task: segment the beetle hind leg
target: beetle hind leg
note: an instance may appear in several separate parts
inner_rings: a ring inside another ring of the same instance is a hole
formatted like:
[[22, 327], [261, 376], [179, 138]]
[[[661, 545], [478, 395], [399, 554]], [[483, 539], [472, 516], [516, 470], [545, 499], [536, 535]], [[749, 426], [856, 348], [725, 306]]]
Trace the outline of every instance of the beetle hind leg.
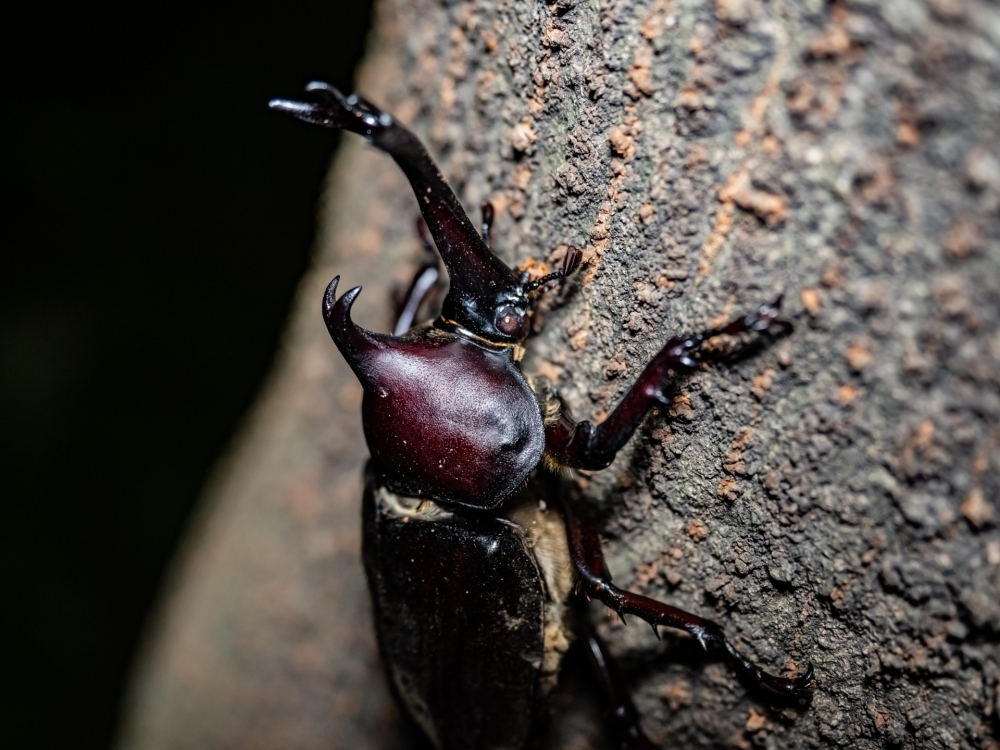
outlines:
[[623, 618], [627, 614], [635, 615], [652, 626], [654, 630], [661, 625], [686, 631], [696, 639], [705, 651], [718, 653], [735, 673], [752, 686], [764, 689], [772, 695], [804, 703], [810, 700], [816, 684], [811, 664], [805, 673], [793, 679], [782, 678], [768, 673], [745, 657], [727, 640], [721, 627], [716, 623], [647, 597], [622, 590], [611, 583], [611, 577], [607, 570], [597, 534], [566, 512], [567, 535], [571, 560], [582, 590], [586, 595], [599, 600]]
[[659, 750], [657, 746], [642, 731], [639, 721], [639, 714], [629, 692], [620, 669], [604, 643], [595, 632], [582, 607], [577, 620], [578, 637], [584, 648], [591, 667], [611, 708], [608, 718], [612, 728], [625, 748], [629, 750]]

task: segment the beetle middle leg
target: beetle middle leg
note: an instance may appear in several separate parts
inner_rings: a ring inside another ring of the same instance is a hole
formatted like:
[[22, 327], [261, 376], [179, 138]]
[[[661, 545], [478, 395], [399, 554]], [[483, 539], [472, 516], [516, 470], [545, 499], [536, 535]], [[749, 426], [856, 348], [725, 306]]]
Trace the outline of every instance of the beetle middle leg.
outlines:
[[814, 678], [811, 664], [804, 674], [794, 679], [788, 679], [769, 674], [744, 656], [727, 640], [720, 626], [716, 623], [647, 597], [620, 589], [612, 583], [596, 532], [583, 524], [564, 507], [564, 511], [570, 557], [582, 591], [589, 597], [597, 599], [616, 612], [624, 620], [624, 614], [636, 615], [653, 627], [654, 633], [660, 625], [685, 630], [696, 639], [705, 651], [719, 653], [735, 672], [753, 686], [763, 688], [775, 695], [805, 701], [809, 699], [814, 688]]

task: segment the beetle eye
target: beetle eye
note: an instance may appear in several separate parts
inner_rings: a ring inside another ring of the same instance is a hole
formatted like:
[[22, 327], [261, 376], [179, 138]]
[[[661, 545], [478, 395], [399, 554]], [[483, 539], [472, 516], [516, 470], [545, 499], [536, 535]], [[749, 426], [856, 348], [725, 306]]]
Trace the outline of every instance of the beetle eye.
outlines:
[[526, 318], [524, 314], [516, 308], [509, 306], [505, 306], [498, 311], [495, 324], [497, 329], [502, 333], [509, 336], [517, 338], [523, 338], [526, 333]]

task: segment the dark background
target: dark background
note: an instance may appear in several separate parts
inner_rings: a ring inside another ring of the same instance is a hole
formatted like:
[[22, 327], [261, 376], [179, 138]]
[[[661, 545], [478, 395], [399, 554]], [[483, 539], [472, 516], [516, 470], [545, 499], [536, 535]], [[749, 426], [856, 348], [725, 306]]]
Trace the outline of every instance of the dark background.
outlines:
[[258, 12], [236, 3], [147, 5], [103, 2], [69, 5], [21, 4], [17, 23], [9, 15], [2, 34], [3, 91], [0, 232], [0, 631], [0, 745], [6, 747], [108, 748], [113, 739], [119, 703], [142, 627], [205, 479], [251, 402], [273, 358], [295, 285], [306, 265], [314, 232], [317, 199], [337, 137], [267, 111], [269, 97], [297, 95], [308, 80], [322, 78], [348, 89], [368, 26], [369, 2], [302, 0]]

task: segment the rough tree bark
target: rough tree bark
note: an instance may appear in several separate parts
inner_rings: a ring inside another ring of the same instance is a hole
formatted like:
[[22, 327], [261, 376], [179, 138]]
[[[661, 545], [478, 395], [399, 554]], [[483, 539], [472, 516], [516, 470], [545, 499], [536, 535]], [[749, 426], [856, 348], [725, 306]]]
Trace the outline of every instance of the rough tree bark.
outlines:
[[[783, 291], [795, 334], [732, 365], [702, 370], [687, 381], [668, 418], [654, 417], [608, 471], [581, 480], [618, 583], [720, 621], [737, 646], [774, 671], [814, 664], [820, 687], [807, 710], [771, 709], [676, 634], [660, 642], [639, 622], [623, 627], [594, 613], [625, 666], [650, 735], [666, 747], [996, 748], [1000, 739], [1000, 532], [995, 526], [1000, 476], [1000, 5], [984, 0], [865, 0], [828, 4], [818, 0], [559, 0], [553, 5], [529, 1], [382, 0], [359, 88], [424, 136], [468, 207], [489, 196], [499, 210], [494, 239], [508, 263], [550, 258], [567, 242], [585, 248], [587, 265], [564, 305], [551, 309], [525, 368], [555, 380], [579, 417], [604, 415], [663, 339], [755, 307]], [[355, 308], [362, 325], [387, 331], [390, 288], [408, 277], [417, 254], [414, 199], [394, 164], [349, 137], [330, 180], [315, 267], [304, 281], [278, 368], [209, 493], [135, 675], [120, 748], [398, 748], [419, 746], [391, 703], [378, 665], [359, 556], [359, 477], [365, 451], [359, 423], [360, 388], [327, 337], [318, 312], [323, 287], [336, 272], [366, 288]], [[592, 704], [569, 695], [547, 746], [604, 747]]]

